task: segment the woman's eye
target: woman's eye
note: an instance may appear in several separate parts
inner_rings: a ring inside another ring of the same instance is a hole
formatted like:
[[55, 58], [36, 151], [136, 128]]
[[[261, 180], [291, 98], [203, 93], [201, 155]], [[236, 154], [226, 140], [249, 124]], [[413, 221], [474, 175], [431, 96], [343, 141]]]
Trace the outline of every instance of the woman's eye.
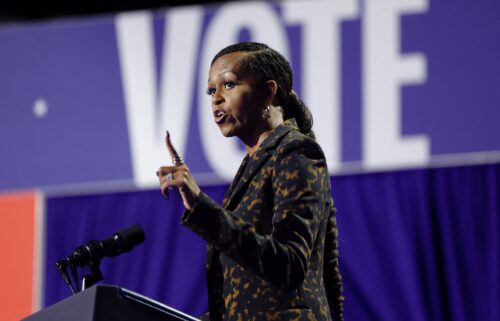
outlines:
[[236, 84], [232, 81], [226, 81], [228, 82], [224, 82], [224, 86], [226, 89], [230, 89], [234, 87], [235, 85]]
[[[223, 83], [223, 87], [226, 89], [230, 89], [234, 87], [235, 87], [236, 83], [233, 81], [227, 81]], [[212, 87], [207, 89], [206, 92], [207, 95], [212, 96], [215, 94], [216, 90], [216, 88]]]

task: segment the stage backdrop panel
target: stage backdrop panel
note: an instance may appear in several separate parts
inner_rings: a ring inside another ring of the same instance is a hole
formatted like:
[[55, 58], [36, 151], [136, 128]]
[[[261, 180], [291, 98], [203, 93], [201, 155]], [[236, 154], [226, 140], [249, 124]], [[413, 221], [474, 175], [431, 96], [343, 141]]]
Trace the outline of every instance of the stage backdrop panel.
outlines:
[[[442, 320], [467, 321], [473, 320], [496, 321], [500, 319], [500, 263], [498, 254], [500, 249], [500, 164], [397, 171], [332, 177], [333, 193], [338, 211], [340, 234], [341, 266], [344, 278], [346, 302], [345, 307], [346, 320], [369, 321], [438, 321]], [[102, 264], [105, 281], [137, 291], [193, 315], [198, 315], [207, 310], [207, 300], [204, 278], [204, 244], [198, 237], [179, 225], [179, 218], [182, 212], [181, 200], [173, 193], [168, 201], [164, 200], [157, 190], [68, 197], [52, 197], [47, 199], [46, 278], [45, 292], [47, 305], [67, 297], [70, 293], [54, 266], [55, 261], [68, 255], [73, 248], [91, 239], [101, 239], [109, 236], [116, 230], [137, 223], [143, 226], [147, 234], [145, 243], [138, 246], [131, 252], [112, 259], [105, 259]], [[226, 185], [202, 188], [219, 202], [228, 186]]]
[[[168, 128], [174, 143], [199, 181], [205, 183], [229, 183], [245, 153], [236, 140], [223, 138], [214, 122], [209, 97], [205, 94], [210, 61], [216, 52], [231, 43], [247, 40], [265, 42], [289, 59], [294, 71], [294, 88], [310, 107], [315, 119], [314, 130], [324, 150], [332, 174], [427, 165], [434, 162], [455, 163], [487, 158], [500, 159], [500, 142], [498, 138], [500, 65], [500, 2], [491, 0], [460, 1], [448, 0], [364, 0], [307, 0], [275, 2], [244, 1], [152, 11], [129, 12], [104, 16], [0, 26], [0, 152], [2, 159], [0, 170], [0, 191], [36, 187], [54, 190], [131, 186], [150, 188], [156, 184], [155, 169], [170, 159], [165, 153], [163, 137]], [[15, 169], [30, 168], [30, 172]]]

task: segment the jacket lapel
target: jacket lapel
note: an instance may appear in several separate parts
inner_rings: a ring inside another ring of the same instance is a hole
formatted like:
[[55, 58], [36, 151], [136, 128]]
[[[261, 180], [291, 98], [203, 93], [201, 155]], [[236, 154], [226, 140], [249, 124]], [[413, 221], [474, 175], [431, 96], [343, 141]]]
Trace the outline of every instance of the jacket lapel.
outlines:
[[294, 119], [290, 119], [274, 129], [261, 145], [255, 154], [251, 156], [247, 155], [240, 166], [240, 167], [222, 204], [223, 208], [230, 208], [232, 202], [241, 199], [238, 196], [242, 190], [244, 191], [255, 175], [262, 167], [271, 155], [273, 150], [275, 149], [281, 138], [291, 130], [298, 128]]
[[225, 207], [225, 205], [228, 201], [234, 190], [237, 184], [240, 180], [243, 174], [247, 164], [249, 160], [249, 155], [247, 154], [240, 165], [240, 166], [229, 188], [224, 197], [222, 202], [222, 206]]

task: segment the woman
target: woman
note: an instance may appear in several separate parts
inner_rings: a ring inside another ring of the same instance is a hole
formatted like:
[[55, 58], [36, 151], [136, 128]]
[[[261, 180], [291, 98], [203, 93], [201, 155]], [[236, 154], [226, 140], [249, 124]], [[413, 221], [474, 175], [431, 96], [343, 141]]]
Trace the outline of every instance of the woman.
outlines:
[[161, 190], [165, 195], [169, 187], [178, 187], [186, 209], [181, 222], [207, 241], [207, 283], [209, 294], [209, 313], [204, 319], [221, 320], [342, 320], [342, 287], [338, 265], [337, 230], [331, 197], [329, 176], [324, 155], [312, 132], [312, 118], [310, 112], [292, 89], [292, 73], [289, 63], [278, 53], [266, 45], [258, 43], [239, 43], [225, 48], [216, 55], [211, 64], [207, 92], [211, 97], [214, 120], [225, 137], [236, 136], [243, 142], [248, 153], [244, 159], [221, 205], [217, 204], [200, 190], [188, 169], [171, 144], [167, 134], [167, 144], [175, 165], [162, 167], [159, 171]]

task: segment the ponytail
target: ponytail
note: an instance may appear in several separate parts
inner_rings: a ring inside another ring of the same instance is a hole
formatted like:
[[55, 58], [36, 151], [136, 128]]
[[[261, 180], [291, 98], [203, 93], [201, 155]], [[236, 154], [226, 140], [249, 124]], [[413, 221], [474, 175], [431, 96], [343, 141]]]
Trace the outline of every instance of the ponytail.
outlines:
[[343, 312], [343, 303], [345, 299], [343, 295], [343, 287], [339, 264], [338, 228], [336, 218], [336, 209], [332, 206], [332, 210], [328, 219], [326, 232], [324, 254], [324, 265], [323, 267], [324, 281], [327, 297], [332, 318], [336, 321], [344, 321]]
[[294, 118], [296, 121], [300, 131], [304, 134], [309, 136], [315, 139], [315, 135], [312, 129], [313, 123], [313, 118], [311, 113], [309, 109], [297, 94], [294, 90], [291, 90], [289, 95], [287, 104], [283, 107], [284, 113], [284, 120]]

